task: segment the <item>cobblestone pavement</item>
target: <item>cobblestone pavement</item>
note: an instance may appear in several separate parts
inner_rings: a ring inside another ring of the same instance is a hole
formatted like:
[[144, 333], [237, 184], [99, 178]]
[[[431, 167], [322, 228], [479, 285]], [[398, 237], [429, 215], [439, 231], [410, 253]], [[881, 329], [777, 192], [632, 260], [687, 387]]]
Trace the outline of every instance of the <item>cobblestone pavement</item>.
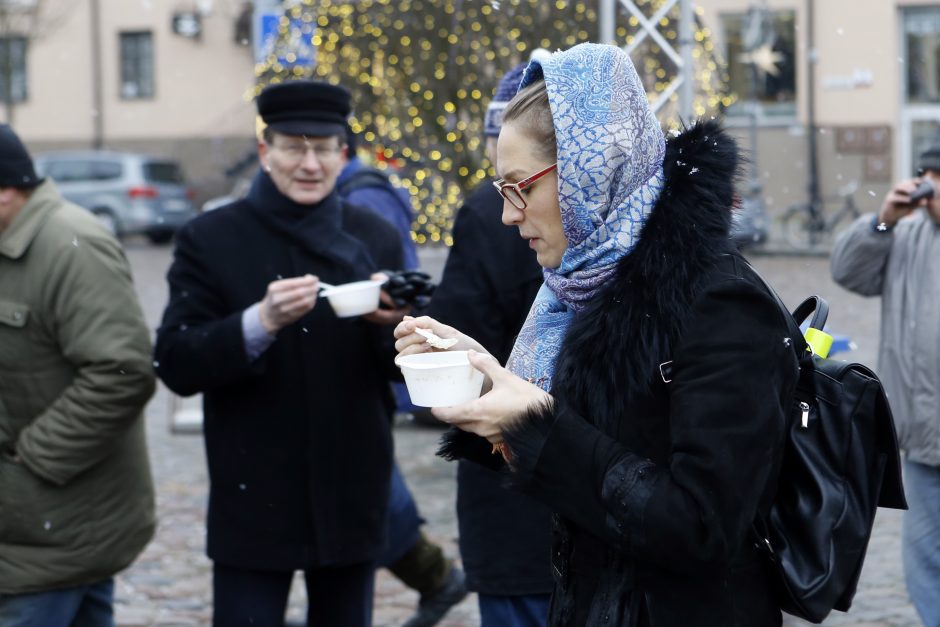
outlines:
[[[204, 521], [207, 491], [207, 481], [202, 438], [197, 434], [170, 433], [171, 397], [162, 385], [147, 410], [150, 453], [157, 490], [159, 525], [155, 539], [133, 566], [117, 578], [116, 607], [118, 624], [124, 627], [137, 626], [208, 625], [211, 613], [211, 564], [204, 554]], [[830, 329], [850, 336], [858, 346], [851, 358], [873, 365], [877, 343], [878, 302], [850, 295], [831, 283], [825, 258], [753, 257], [752, 262], [778, 290], [788, 305], [795, 306], [806, 294], [821, 293], [831, 304]], [[920, 624], [905, 595], [899, 556], [900, 515], [895, 511], [881, 510], [853, 609], [847, 614], [836, 613], [823, 624], [862, 627], [914, 627]], [[397, 458], [426, 518], [428, 534], [442, 544], [447, 554], [457, 559], [455, 507], [455, 466], [433, 456], [440, 430], [404, 423], [396, 427]], [[131, 239], [126, 246], [149, 325], [155, 329], [166, 300], [165, 274], [172, 250]], [[398, 625], [412, 612], [418, 597], [383, 570], [378, 577], [374, 625], [381, 627]], [[479, 624], [475, 595], [470, 595], [441, 622], [442, 627], [469, 627]], [[289, 617], [300, 620], [304, 609], [303, 586], [296, 581], [291, 596]], [[442, 251], [426, 250], [422, 253], [423, 266], [434, 274], [439, 273], [443, 260]], [[785, 620], [786, 627], [806, 625], [799, 620]], [[198, 407], [195, 399], [186, 399], [183, 407]]]

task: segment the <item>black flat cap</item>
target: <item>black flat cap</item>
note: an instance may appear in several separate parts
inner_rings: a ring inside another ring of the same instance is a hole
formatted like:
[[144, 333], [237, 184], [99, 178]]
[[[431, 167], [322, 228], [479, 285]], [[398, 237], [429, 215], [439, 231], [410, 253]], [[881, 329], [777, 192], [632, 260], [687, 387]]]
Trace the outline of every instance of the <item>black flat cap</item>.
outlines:
[[349, 91], [342, 87], [323, 82], [304, 80], [294, 80], [266, 87], [257, 98], [258, 113], [267, 126], [276, 132], [288, 135], [301, 136], [324, 137], [335, 135], [345, 136], [348, 117], [351, 111], [351, 99]]

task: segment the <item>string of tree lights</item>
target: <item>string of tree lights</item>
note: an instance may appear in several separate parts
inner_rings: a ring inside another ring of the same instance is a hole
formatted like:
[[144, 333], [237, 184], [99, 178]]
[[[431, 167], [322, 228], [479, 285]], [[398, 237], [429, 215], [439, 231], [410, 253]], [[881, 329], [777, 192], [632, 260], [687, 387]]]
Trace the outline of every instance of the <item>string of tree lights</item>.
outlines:
[[[385, 168], [410, 191], [416, 214], [413, 234], [417, 243], [451, 243], [450, 228], [463, 195], [494, 174], [484, 151], [483, 125], [486, 108], [502, 73], [525, 60], [536, 47], [554, 50], [597, 39], [598, 0], [295, 0], [287, 5], [279, 25], [278, 39], [266, 60], [257, 66], [255, 96], [266, 84], [299, 78], [316, 78], [344, 85], [352, 91], [355, 111], [350, 125], [374, 151], [376, 167]], [[723, 91], [727, 81], [723, 63], [717, 58], [710, 31], [698, 19], [694, 29], [695, 99], [692, 107], [696, 116], [716, 114], [736, 100]], [[677, 71], [673, 62], [653, 40], [647, 38], [632, 55], [652, 101], [666, 89]], [[638, 32], [639, 20], [620, 10], [616, 26], [617, 40], [628, 46]], [[678, 6], [659, 21], [660, 33], [671, 43], [678, 39]], [[675, 126], [676, 95], [659, 113], [665, 126]], [[294, 49], [314, 46], [316, 64], [294, 62], [298, 57]], [[663, 5], [665, 0], [639, 0], [635, 3], [650, 17]]]

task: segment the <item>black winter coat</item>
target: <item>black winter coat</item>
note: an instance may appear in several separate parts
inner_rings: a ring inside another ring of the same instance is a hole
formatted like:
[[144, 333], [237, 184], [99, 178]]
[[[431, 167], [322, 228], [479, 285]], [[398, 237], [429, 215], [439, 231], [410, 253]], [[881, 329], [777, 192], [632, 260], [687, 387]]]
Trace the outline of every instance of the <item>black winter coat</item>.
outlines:
[[[453, 229], [454, 244], [450, 251], [441, 281], [430, 304], [428, 314], [440, 321], [459, 329], [477, 340], [502, 363], [506, 362], [518, 332], [543, 281], [542, 270], [526, 241], [519, 236], [518, 229], [505, 226], [501, 221], [503, 199], [491, 184], [485, 183], [472, 193], [458, 212]], [[532, 498], [506, 488], [498, 472], [470, 462], [461, 462], [458, 467], [457, 502], [460, 552], [469, 589], [489, 595], [509, 595], [548, 594], [552, 589], [550, 562], [551, 546], [551, 520], [548, 508]]]
[[[522, 490], [549, 505], [556, 514], [553, 554], [554, 593], [550, 614], [551, 625], [634, 625], [658, 627], [761, 627], [781, 625], [781, 617], [765, 568], [751, 535], [751, 524], [772, 498], [782, 454], [785, 420], [798, 370], [784, 317], [758, 276], [730, 246], [728, 231], [737, 158], [736, 145], [714, 123], [695, 126], [667, 144], [666, 186], [633, 251], [621, 260], [616, 278], [572, 321], [558, 359], [552, 385], [553, 406], [534, 408], [505, 435], [513, 456], [513, 480]], [[470, 435], [451, 437], [444, 452], [492, 462], [489, 446]]]
[[174, 260], [168, 274], [170, 298], [156, 341], [157, 374], [174, 391], [183, 395], [204, 393], [204, 429], [210, 481], [208, 521], [208, 556], [217, 562], [243, 568], [279, 571], [371, 561], [383, 550], [392, 452], [389, 424], [389, 379], [397, 375], [391, 331], [358, 318], [337, 319], [326, 299], [320, 298], [310, 313], [279, 332], [276, 341], [253, 363], [246, 356], [241, 320], [243, 310], [262, 299], [270, 281], [311, 273], [334, 285], [365, 278], [378, 268], [401, 268], [400, 240], [394, 227], [368, 210], [342, 205], [342, 230], [364, 242], [374, 261], [370, 270], [353, 269], [298, 245], [258, 216], [250, 197], [194, 219], [178, 232]]

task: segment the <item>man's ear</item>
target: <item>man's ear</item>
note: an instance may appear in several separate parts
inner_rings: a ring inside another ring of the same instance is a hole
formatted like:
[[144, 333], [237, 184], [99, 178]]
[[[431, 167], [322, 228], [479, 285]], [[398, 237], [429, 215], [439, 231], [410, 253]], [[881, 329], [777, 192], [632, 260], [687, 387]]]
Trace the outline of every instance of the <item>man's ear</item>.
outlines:
[[6, 187], [0, 186], [0, 205], [6, 205], [10, 204], [14, 196], [18, 190], [13, 187]]
[[260, 166], [266, 171], [270, 171], [269, 156], [269, 147], [265, 141], [259, 139], [257, 147], [259, 162]]

